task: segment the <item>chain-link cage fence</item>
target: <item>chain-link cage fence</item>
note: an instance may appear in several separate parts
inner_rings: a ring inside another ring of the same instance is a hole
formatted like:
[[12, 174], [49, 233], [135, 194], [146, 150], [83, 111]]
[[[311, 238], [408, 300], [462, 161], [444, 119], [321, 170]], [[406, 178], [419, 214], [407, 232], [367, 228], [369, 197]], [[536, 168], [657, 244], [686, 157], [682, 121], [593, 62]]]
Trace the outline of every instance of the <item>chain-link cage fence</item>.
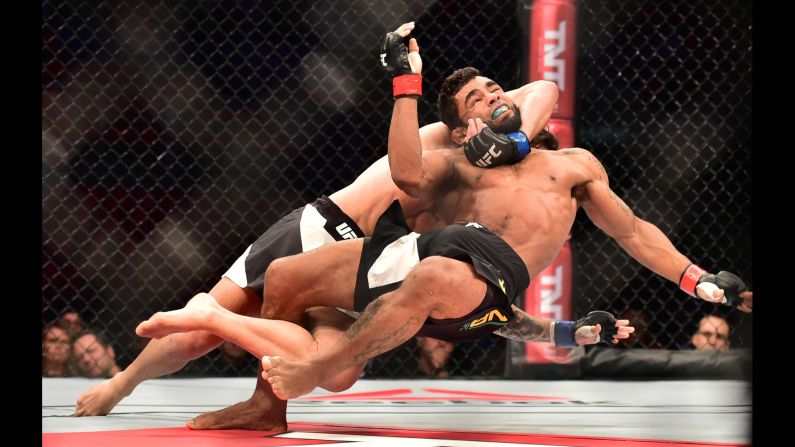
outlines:
[[[690, 2], [627, 1], [578, 1], [578, 46], [577, 143], [593, 151], [608, 171], [612, 188], [641, 218], [656, 224], [686, 256], [709, 271], [728, 270], [751, 282], [751, 75], [752, 71], [751, 2], [706, 0]], [[574, 224], [572, 242], [575, 255], [576, 292], [575, 312], [580, 315], [595, 307], [635, 316], [634, 321], [647, 321], [635, 347], [688, 349], [701, 317], [713, 313], [725, 318], [732, 328], [731, 346], [751, 348], [751, 317], [736, 310], [689, 298], [674, 285], [644, 268], [627, 255], [583, 216]]]
[[[349, 184], [363, 169], [385, 153], [392, 99], [390, 84], [377, 61], [382, 33], [414, 19], [423, 57], [424, 94], [420, 106], [421, 125], [436, 121], [434, 104], [442, 79], [454, 69], [472, 64], [508, 89], [521, 85], [523, 9], [515, 1], [293, 1], [256, 2], [44, 1], [42, 11], [42, 326], [48, 326], [67, 310], [79, 313], [87, 325], [105, 334], [122, 369], [135, 358], [147, 341], [134, 335], [136, 325], [156, 311], [178, 309], [197, 292], [208, 291], [249, 244], [288, 211]], [[578, 145], [591, 149], [608, 169], [613, 187], [642, 217], [659, 225], [686, 254], [710, 270], [729, 269], [750, 280], [750, 5], [740, 2], [695, 1], [681, 6], [639, 2], [579, 2]], [[594, 307], [611, 310], [642, 309], [650, 315], [653, 346], [684, 348], [699, 316], [715, 308], [690, 299], [634, 262], [583, 218], [575, 224], [573, 242], [578, 279], [575, 313]], [[454, 376], [499, 377], [503, 371], [505, 341], [497, 337], [456, 345], [446, 366], [424, 364], [423, 349], [413, 341], [371, 362], [366, 371], [371, 377], [418, 377], [445, 371]], [[227, 344], [180, 371], [181, 375], [254, 375], [257, 360]], [[733, 343], [749, 346], [750, 320], [719, 308], [734, 327]]]

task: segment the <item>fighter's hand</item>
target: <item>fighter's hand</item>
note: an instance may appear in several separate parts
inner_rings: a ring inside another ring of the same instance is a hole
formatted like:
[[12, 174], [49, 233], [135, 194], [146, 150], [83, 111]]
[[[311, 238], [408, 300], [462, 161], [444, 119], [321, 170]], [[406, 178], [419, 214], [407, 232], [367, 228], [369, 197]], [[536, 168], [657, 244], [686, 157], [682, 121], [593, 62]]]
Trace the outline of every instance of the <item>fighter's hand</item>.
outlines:
[[417, 74], [421, 74], [422, 68], [422, 60], [419, 53], [419, 47], [416, 39], [412, 37], [409, 41], [409, 48], [408, 59], [412, 72]]
[[739, 297], [742, 301], [738, 304], [737, 308], [743, 312], [748, 313], [752, 313], [752, 291], [740, 292]]
[[480, 118], [471, 119], [471, 117], [468, 121], [468, 126], [465, 137], [465, 143], [468, 143], [470, 139], [479, 133], [485, 128], [488, 127]]
[[408, 52], [404, 40], [414, 28], [414, 22], [409, 22], [398, 27], [395, 31], [386, 34], [381, 48], [380, 57], [381, 66], [392, 76], [393, 94], [394, 99], [406, 97], [417, 99], [422, 93], [422, 61], [419, 54], [419, 48], [416, 39], [410, 38]]
[[[600, 336], [602, 328], [601, 324], [597, 324], [594, 326], [582, 326], [575, 331], [575, 340], [578, 345], [588, 345], [598, 343], [602, 341]], [[635, 332], [635, 328], [629, 325], [629, 320], [617, 320], [615, 324], [616, 332], [608, 343], [617, 344], [621, 340], [629, 338], [631, 334]]]
[[602, 342], [616, 344], [619, 340], [628, 338], [635, 329], [629, 325], [629, 320], [617, 320], [611, 313], [604, 311], [591, 311], [586, 316], [575, 321], [557, 320], [553, 322], [550, 337], [558, 348], [573, 348], [577, 346]]
[[414, 28], [415, 27], [414, 22], [408, 22], [399, 26], [394, 32], [394, 33], [399, 35], [404, 38], [410, 34], [410, 33]]
[[680, 289], [695, 297], [714, 303], [722, 303], [736, 308], [747, 313], [752, 312], [752, 292], [743, 280], [736, 275], [726, 271], [721, 271], [716, 274], [712, 274], [695, 264], [690, 264], [683, 273], [679, 282]]
[[[419, 47], [415, 38], [411, 38], [409, 41], [408, 53], [407, 57], [412, 73], [421, 74], [422, 68], [422, 61], [419, 54]], [[414, 22], [410, 22], [403, 24], [394, 31], [394, 33], [404, 38], [409, 35], [414, 28]]]
[[696, 288], [696, 292], [699, 298], [715, 303], [722, 303], [735, 307], [741, 311], [747, 313], [752, 312], [752, 291], [749, 290], [744, 281], [737, 276], [729, 272], [721, 271], [717, 274], [704, 274], [698, 281]]
[[516, 163], [522, 160], [530, 151], [529, 143], [525, 134], [520, 131], [513, 132], [506, 134], [495, 132], [483, 123], [480, 118], [468, 119], [468, 126], [465, 136], [464, 154], [469, 162], [476, 167], [489, 168]]
[[419, 47], [415, 37], [409, 40], [408, 52], [404, 43], [405, 36], [406, 38], [415, 27], [414, 22], [409, 22], [401, 25], [393, 32], [386, 34], [381, 51], [381, 61], [382, 65], [387, 71], [394, 76], [412, 73], [417, 74], [421, 74], [422, 68], [422, 61], [419, 52]]

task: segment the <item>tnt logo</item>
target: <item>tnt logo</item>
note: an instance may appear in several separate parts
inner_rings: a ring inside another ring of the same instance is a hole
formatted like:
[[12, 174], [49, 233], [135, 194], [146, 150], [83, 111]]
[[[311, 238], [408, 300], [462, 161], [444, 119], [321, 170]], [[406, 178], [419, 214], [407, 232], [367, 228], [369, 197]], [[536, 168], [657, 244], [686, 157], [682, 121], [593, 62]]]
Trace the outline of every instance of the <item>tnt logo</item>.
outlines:
[[553, 273], [543, 275], [540, 279], [541, 291], [540, 295], [541, 301], [541, 313], [543, 317], [557, 320], [562, 319], [562, 315], [563, 311], [562, 306], [559, 302], [563, 293], [563, 267], [559, 265], [555, 268]]
[[[544, 44], [544, 64], [543, 79], [546, 80], [556, 82], [560, 91], [565, 91], [565, 59], [558, 57], [565, 51], [566, 45], [566, 28], [567, 22], [564, 20], [559, 23], [557, 30], [544, 30], [544, 38], [553, 42]], [[552, 70], [547, 69], [552, 67]]]
[[347, 223], [342, 223], [336, 227], [336, 230], [340, 236], [344, 239], [355, 239], [358, 237], [353, 230], [349, 227]]
[[544, 44], [544, 80], [555, 82], [561, 91], [566, 90], [566, 60], [559, 57], [566, 49], [566, 20], [561, 20], [556, 30], [548, 30], [544, 31], [544, 38], [553, 42]]
[[459, 331], [466, 331], [475, 329], [483, 326], [490, 325], [503, 326], [508, 323], [508, 318], [498, 309], [495, 308], [486, 312], [483, 316], [468, 323], [463, 326]]
[[501, 155], [502, 151], [496, 151], [495, 148], [496, 148], [495, 144], [492, 144], [488, 151], [476, 162], [477, 166], [485, 168], [489, 166], [493, 163], [493, 159]]

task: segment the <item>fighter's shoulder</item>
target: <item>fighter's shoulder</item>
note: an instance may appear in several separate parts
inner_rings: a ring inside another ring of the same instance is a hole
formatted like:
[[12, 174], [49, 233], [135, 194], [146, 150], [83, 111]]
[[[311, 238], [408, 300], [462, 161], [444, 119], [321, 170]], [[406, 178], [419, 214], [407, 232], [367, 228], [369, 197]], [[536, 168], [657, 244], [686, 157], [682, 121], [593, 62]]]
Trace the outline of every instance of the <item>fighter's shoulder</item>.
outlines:
[[445, 148], [423, 149], [422, 154], [423, 158], [439, 158], [451, 161], [455, 159], [456, 157], [463, 156], [463, 150], [460, 148], [455, 148], [447, 147]]
[[557, 150], [559, 151], [557, 152], [571, 158], [572, 161], [582, 166], [592, 174], [596, 180], [607, 180], [607, 173], [604, 167], [598, 158], [589, 150], [582, 148], [565, 148]]
[[439, 176], [444, 177], [449, 176], [455, 165], [459, 153], [463, 153], [461, 149], [439, 148], [441, 149], [424, 149], [422, 152], [423, 164], [426, 171], [432, 172]]
[[563, 148], [556, 151], [561, 154], [572, 156], [578, 156], [587, 159], [594, 159], [598, 161], [593, 153], [586, 149], [577, 147], [573, 147], [569, 148]]

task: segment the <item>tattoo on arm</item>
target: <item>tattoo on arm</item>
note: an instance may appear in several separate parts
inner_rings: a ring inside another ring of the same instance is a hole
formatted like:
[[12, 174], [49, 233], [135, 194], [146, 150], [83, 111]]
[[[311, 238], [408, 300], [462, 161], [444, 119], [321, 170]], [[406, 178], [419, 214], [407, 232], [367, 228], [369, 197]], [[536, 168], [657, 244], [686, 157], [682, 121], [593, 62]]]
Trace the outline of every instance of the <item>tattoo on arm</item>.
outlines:
[[549, 324], [544, 324], [544, 320], [538, 319], [534, 317], [530, 316], [523, 312], [516, 312], [516, 318], [495, 332], [498, 335], [515, 340], [522, 341], [549, 341]]
[[631, 210], [622, 199], [620, 199], [611, 189], [610, 194], [610, 195], [613, 200], [625, 214], [629, 215], [633, 214]]

